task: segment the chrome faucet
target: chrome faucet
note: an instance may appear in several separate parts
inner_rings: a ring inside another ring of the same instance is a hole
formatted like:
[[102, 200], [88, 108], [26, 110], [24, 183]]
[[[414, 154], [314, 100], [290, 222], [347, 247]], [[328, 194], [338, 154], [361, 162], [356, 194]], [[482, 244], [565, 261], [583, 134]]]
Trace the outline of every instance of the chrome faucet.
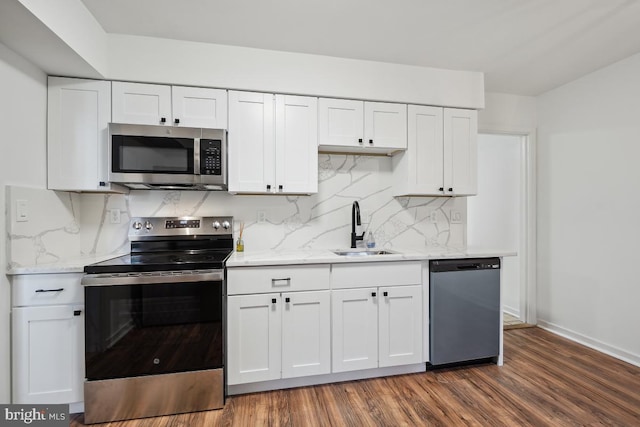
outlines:
[[356, 225], [361, 226], [361, 221], [359, 203], [355, 200], [352, 205], [352, 220], [351, 243], [351, 248], [356, 248], [356, 241], [364, 239], [364, 232], [360, 235], [356, 235]]

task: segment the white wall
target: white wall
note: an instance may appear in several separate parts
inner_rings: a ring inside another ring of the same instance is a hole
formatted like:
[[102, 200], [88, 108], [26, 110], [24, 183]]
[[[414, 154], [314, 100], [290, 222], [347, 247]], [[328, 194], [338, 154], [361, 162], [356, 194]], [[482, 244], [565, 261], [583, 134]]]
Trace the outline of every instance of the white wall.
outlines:
[[[46, 187], [46, 77], [43, 72], [4, 46], [0, 43], [0, 92], [2, 96], [0, 103], [0, 181], [0, 211], [5, 212], [5, 185], [14, 184], [29, 186]], [[3, 272], [0, 276], [0, 403], [10, 403], [10, 309], [9, 284], [4, 272], [6, 264], [5, 220], [0, 222], [0, 264]]]
[[[522, 156], [523, 144], [522, 137], [511, 135], [479, 134], [478, 139], [478, 196], [469, 197], [467, 203], [468, 214], [467, 227], [467, 241], [470, 246], [480, 246], [501, 248], [519, 253], [523, 236], [521, 236], [522, 182]], [[521, 270], [520, 266], [522, 255], [518, 255], [502, 258], [502, 286], [504, 311], [521, 318], [520, 302]]]
[[164, 83], [258, 91], [424, 104], [476, 109], [484, 107], [484, 73], [450, 70], [286, 52], [127, 35], [108, 34], [108, 79]]
[[488, 133], [499, 132], [503, 132], [515, 134], [526, 134], [535, 130], [537, 123], [536, 98], [534, 97], [499, 93], [485, 93], [485, 109], [478, 111], [478, 123], [479, 131]]
[[640, 282], [638, 278], [640, 229], [640, 85], [640, 53], [538, 97], [538, 316], [542, 325], [609, 352], [613, 352], [640, 365], [640, 336], [638, 330], [640, 323]]

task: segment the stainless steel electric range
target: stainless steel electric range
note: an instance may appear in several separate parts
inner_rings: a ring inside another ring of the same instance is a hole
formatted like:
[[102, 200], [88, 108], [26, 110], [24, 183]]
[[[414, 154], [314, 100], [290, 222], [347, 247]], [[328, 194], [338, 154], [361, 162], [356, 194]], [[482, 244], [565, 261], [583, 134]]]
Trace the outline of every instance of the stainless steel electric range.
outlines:
[[233, 219], [229, 217], [181, 217], [161, 218], [133, 218], [130, 225], [131, 254], [85, 267], [83, 282], [85, 295], [85, 424], [222, 408], [224, 404], [224, 376], [225, 262], [233, 250]]

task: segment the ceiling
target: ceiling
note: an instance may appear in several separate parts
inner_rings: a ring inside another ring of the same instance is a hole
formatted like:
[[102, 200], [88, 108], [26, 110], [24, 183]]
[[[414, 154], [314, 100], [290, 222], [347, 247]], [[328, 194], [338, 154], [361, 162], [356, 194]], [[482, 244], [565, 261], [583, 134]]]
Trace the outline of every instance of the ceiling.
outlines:
[[441, 68], [485, 72], [485, 91], [529, 95], [540, 94], [640, 51], [640, 1], [634, 0], [179, 0], [82, 0], [106, 32], [147, 36], [396, 63]]

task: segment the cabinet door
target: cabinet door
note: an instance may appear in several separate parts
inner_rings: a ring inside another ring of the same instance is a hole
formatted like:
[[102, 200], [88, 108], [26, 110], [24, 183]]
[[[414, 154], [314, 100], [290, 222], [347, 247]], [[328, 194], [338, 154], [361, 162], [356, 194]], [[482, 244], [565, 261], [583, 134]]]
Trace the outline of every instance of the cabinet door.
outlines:
[[402, 150], [407, 149], [407, 104], [401, 104], [368, 102], [364, 102], [364, 145], [377, 148], [395, 148]]
[[106, 81], [85, 80], [79, 79], [50, 77], [48, 83], [48, 138], [47, 143], [48, 175], [47, 188], [53, 190], [82, 191], [111, 190], [107, 182], [107, 154], [108, 124], [111, 120], [111, 83]]
[[173, 125], [177, 126], [194, 127], [227, 129], [227, 94], [226, 90], [215, 89], [177, 86], [172, 86], [172, 105]]
[[377, 288], [336, 290], [332, 291], [332, 372], [341, 372], [378, 367], [378, 303]]
[[407, 151], [404, 155], [409, 157], [406, 164], [409, 183], [407, 194], [442, 195], [444, 187], [443, 182], [443, 162], [444, 158], [443, 147], [443, 109], [439, 107], [417, 106], [411, 104], [408, 108], [408, 142]]
[[144, 124], [149, 125], [171, 125], [173, 121], [171, 113], [171, 86], [148, 84], [121, 82], [114, 82], [112, 84], [112, 121], [116, 123]]
[[329, 146], [343, 146], [354, 147], [363, 146], [364, 114], [362, 101], [322, 98], [320, 98], [318, 103], [319, 115], [319, 144]]
[[24, 404], [58, 404], [83, 401], [84, 364], [84, 321], [82, 306], [57, 305], [59, 306], [48, 306], [12, 308], [12, 331], [13, 345], [12, 350], [13, 376], [13, 403]]
[[276, 192], [304, 194], [317, 193], [318, 182], [317, 111], [317, 98], [283, 95], [276, 95], [276, 144], [275, 148]]
[[380, 367], [403, 365], [422, 362], [422, 336], [423, 325], [422, 308], [422, 296], [420, 284], [411, 286], [383, 287], [379, 289], [379, 338], [380, 342], [379, 351]]
[[444, 182], [445, 194], [452, 195], [477, 195], [477, 111], [445, 108], [444, 113]]
[[311, 292], [282, 293], [283, 304], [282, 325], [282, 378], [289, 378], [330, 373], [331, 352], [330, 331], [330, 302], [329, 291], [315, 291]]
[[229, 192], [262, 193], [275, 191], [275, 145], [274, 122], [274, 96], [270, 94], [229, 91], [229, 122], [228, 145], [229, 179]]
[[258, 295], [229, 296], [227, 300], [227, 333], [228, 354], [226, 374], [229, 385], [279, 379], [281, 375], [281, 307], [282, 303], [279, 294], [262, 294]]

